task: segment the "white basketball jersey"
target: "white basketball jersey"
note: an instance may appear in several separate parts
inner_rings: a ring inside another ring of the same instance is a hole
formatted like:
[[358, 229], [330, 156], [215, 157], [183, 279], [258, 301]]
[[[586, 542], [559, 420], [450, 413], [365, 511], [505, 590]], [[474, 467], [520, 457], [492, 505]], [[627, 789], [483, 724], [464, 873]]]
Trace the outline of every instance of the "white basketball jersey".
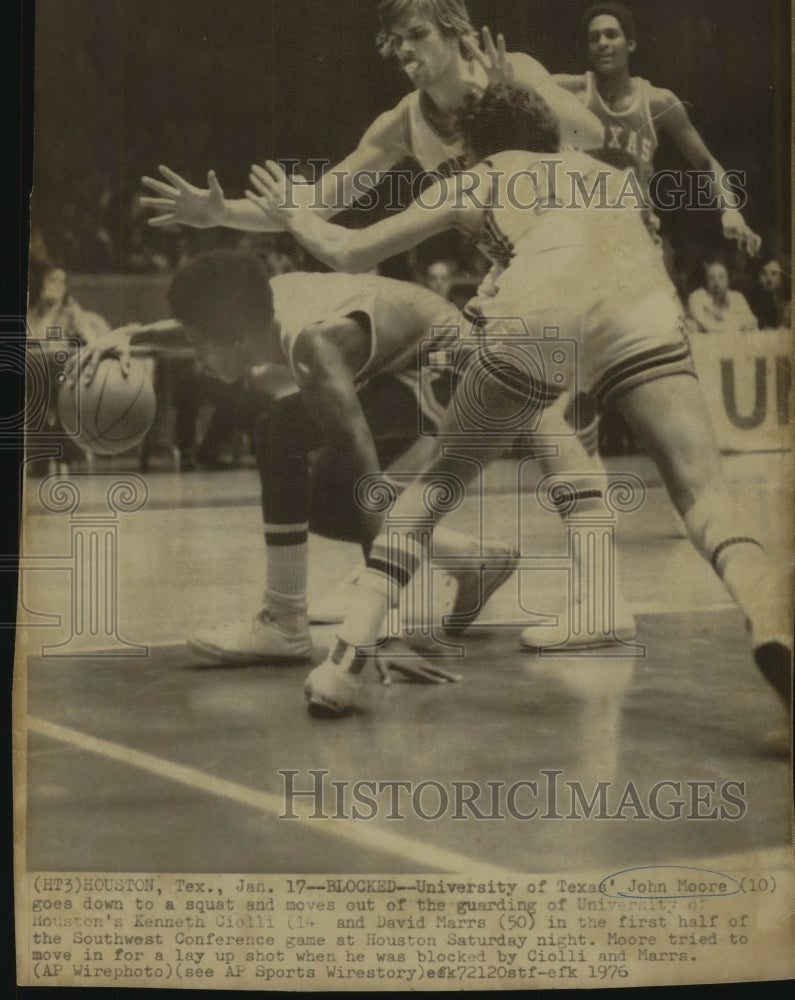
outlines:
[[465, 152], [464, 144], [460, 135], [444, 135], [432, 124], [423, 108], [423, 103], [428, 100], [418, 89], [404, 97], [398, 106], [402, 119], [404, 131], [404, 141], [408, 152], [426, 171], [435, 172], [447, 177], [460, 170], [467, 168], [470, 164]]

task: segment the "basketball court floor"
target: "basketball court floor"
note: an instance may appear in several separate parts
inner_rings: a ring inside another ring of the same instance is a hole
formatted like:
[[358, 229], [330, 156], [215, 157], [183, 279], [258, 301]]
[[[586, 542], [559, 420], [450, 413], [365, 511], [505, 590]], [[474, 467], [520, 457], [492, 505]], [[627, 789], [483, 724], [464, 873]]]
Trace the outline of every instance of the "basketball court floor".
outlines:
[[[482, 615], [490, 635], [467, 638], [463, 655], [448, 663], [463, 676], [460, 683], [419, 686], [397, 676], [385, 687], [371, 670], [354, 713], [333, 720], [309, 717], [301, 691], [307, 665], [222, 666], [188, 650], [183, 641], [190, 630], [256, 614], [264, 578], [264, 554], [256, 472], [246, 468], [229, 472], [155, 473], [132, 481], [144, 502], [107, 501], [109, 484], [126, 479], [120, 473], [71, 478], [78, 491], [54, 503], [56, 481], [29, 477], [21, 576], [20, 649], [28, 669], [16, 681], [18, 724], [28, 718], [18, 766], [25, 772], [27, 870], [255, 873], [383, 873], [499, 870], [553, 872], [579, 868], [607, 873], [634, 866], [698, 861], [713, 870], [741, 856], [786, 857], [790, 838], [790, 757], [767, 738], [784, 723], [781, 706], [753, 666], [743, 620], [707, 566], [694, 554], [650, 469], [643, 472], [649, 491], [640, 510], [617, 516], [621, 583], [638, 620], [637, 650], [616, 647], [597, 656], [540, 656], [519, 649], [517, 609], [553, 613], [556, 593], [565, 591], [566, 531], [550, 513], [522, 520], [521, 554], [550, 557], [546, 571], [530, 563], [495, 595]], [[431, 821], [400, 800], [397, 820], [384, 805], [372, 819], [351, 819], [351, 788], [356, 781], [429, 781], [420, 812], [432, 816], [454, 782], [471, 782], [481, 791], [480, 810], [489, 814], [488, 783], [535, 782], [546, 790], [535, 804], [527, 787], [502, 817], [453, 819], [453, 806]], [[731, 459], [729, 470], [746, 500], [765, 512], [761, 528], [779, 548], [789, 492], [765, 484], [784, 478], [789, 455]], [[313, 537], [310, 541], [310, 605], [324, 601], [357, 568], [357, 548]], [[473, 532], [485, 510], [485, 534], [498, 537], [514, 517], [515, 497], [497, 482], [478, 511], [468, 502], [450, 518], [449, 525]], [[83, 545], [99, 545], [100, 583], [107, 605], [76, 636], [74, 594], [83, 584], [79, 564]], [[640, 796], [640, 813], [627, 806], [619, 819], [563, 819], [573, 807], [568, 783], [577, 784], [588, 798], [603, 781], [613, 814], [629, 782]], [[678, 820], [648, 814], [648, 791], [662, 781], [678, 783], [687, 804]], [[333, 640], [333, 625], [314, 628], [316, 663]], [[324, 799], [286, 796], [287, 790], [315, 790], [323, 780]], [[742, 800], [718, 816], [727, 786]], [[551, 818], [519, 818], [539, 803]], [[549, 785], [558, 790], [557, 808], [549, 808]], [[707, 800], [693, 806], [694, 782]]]

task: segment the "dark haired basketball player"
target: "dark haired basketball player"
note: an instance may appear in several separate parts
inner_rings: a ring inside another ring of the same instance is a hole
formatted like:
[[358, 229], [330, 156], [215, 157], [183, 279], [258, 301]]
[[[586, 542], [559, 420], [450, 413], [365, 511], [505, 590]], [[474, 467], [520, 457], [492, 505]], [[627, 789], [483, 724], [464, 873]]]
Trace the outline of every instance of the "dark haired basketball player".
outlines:
[[[333, 538], [360, 542], [366, 554], [381, 525], [381, 517], [363, 512], [353, 499], [356, 481], [400, 460], [416, 473], [431, 437], [418, 439], [420, 410], [425, 429], [439, 423], [444, 411], [433, 390], [438, 372], [417, 368], [419, 343], [435, 336], [441, 346], [458, 336], [462, 319], [453, 305], [425, 288], [379, 276], [293, 272], [268, 279], [257, 256], [240, 251], [220, 250], [198, 255], [176, 273], [168, 293], [172, 315], [196, 335], [197, 351], [209, 368], [230, 382], [248, 381], [242, 406], [255, 422], [257, 463], [261, 479], [266, 548], [266, 579], [263, 606], [253, 619], [202, 630], [188, 638], [192, 648], [225, 663], [308, 660], [312, 645], [306, 604], [308, 530]], [[434, 555], [463, 557], [462, 567], [449, 573], [456, 590], [451, 609], [457, 628], [465, 628], [499, 586], [513, 573], [517, 557], [508, 547], [449, 531], [438, 537]], [[130, 343], [159, 343], [168, 335], [168, 322], [147, 327], [128, 327], [112, 332], [87, 359], [84, 373], [89, 377], [102, 351], [127, 352]], [[440, 682], [454, 677], [442, 668], [422, 669], [419, 676]]]
[[[555, 75], [556, 82], [579, 97], [585, 107], [599, 119], [603, 127], [602, 153], [608, 158], [624, 154], [632, 164], [644, 195], [648, 194], [660, 133], [667, 133], [685, 157], [706, 179], [707, 193], [717, 206], [723, 206], [722, 221], [724, 236], [734, 240], [751, 255], [757, 254], [762, 239], [750, 230], [738, 209], [740, 202], [721, 165], [708, 148], [690, 119], [684, 104], [671, 90], [654, 86], [648, 80], [630, 75], [630, 57], [637, 47], [635, 22], [631, 12], [623, 4], [607, 0], [592, 5], [582, 18], [582, 31], [591, 69], [582, 75]], [[660, 221], [652, 215], [652, 225], [657, 228]]]
[[[542, 370], [536, 375], [528, 365], [496, 366], [492, 337], [505, 352], [517, 330], [505, 328], [505, 317], [522, 317], [523, 338], [551, 323], [580, 346], [579, 383], [606, 405], [615, 404], [657, 465], [695, 548], [709, 561], [749, 621], [756, 664], [787, 705], [791, 706], [791, 617], [786, 588], [754, 534], [733, 505], [721, 469], [718, 451], [682, 328], [682, 319], [676, 292], [638, 214], [621, 207], [607, 208], [559, 199], [561, 176], [584, 179], [587, 190], [601, 176], [617, 200], [626, 177], [583, 153], [559, 151], [554, 119], [544, 102], [516, 89], [497, 88], [471, 100], [461, 120], [474, 156], [483, 161], [467, 175], [438, 181], [435, 190], [400, 214], [355, 232], [319, 219], [313, 212], [291, 207], [290, 182], [277, 163], [252, 167], [250, 200], [293, 233], [308, 250], [333, 268], [360, 271], [454, 225], [470, 231], [493, 262], [489, 284], [464, 310], [477, 318], [479, 337], [473, 337], [473, 377], [487, 376], [495, 416], [523, 397], [543, 406], [566, 386], [566, 376], [557, 384]], [[391, 588], [404, 584], [417, 564], [407, 540], [401, 547], [382, 534], [376, 540], [352, 610], [339, 632], [338, 646], [306, 682], [309, 702], [336, 712], [345, 710], [355, 699], [356, 677], [367, 660], [358, 648], [375, 646]], [[425, 514], [417, 487], [408, 487], [393, 514], [405, 519], [407, 539], [415, 518]], [[449, 407], [440, 434], [455, 426], [457, 407]], [[492, 149], [504, 149], [511, 134], [521, 150], [488, 155]], [[445, 472], [449, 461], [442, 454], [433, 465], [434, 472]]]

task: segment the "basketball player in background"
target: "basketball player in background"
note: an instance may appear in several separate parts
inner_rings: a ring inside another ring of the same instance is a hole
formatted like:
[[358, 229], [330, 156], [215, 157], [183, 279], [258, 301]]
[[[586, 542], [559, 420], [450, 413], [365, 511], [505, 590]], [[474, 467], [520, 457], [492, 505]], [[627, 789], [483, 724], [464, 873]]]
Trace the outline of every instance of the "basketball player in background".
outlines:
[[[582, 29], [591, 69], [581, 75], [554, 75], [555, 82], [578, 97], [584, 106], [598, 118], [603, 128], [603, 140], [589, 151], [610, 161], [619, 154], [631, 161], [643, 196], [648, 198], [660, 133], [665, 132], [695, 169], [704, 173], [708, 195], [716, 207], [722, 206], [722, 225], [724, 237], [735, 241], [750, 255], [755, 255], [761, 247], [761, 238], [748, 227], [740, 211], [741, 201], [724, 169], [708, 148], [692, 122], [682, 101], [669, 89], [654, 86], [648, 80], [630, 75], [630, 56], [637, 49], [635, 22], [630, 10], [621, 3], [607, 1], [590, 6], [582, 19]], [[645, 218], [653, 235], [659, 230], [659, 219], [651, 207]]]
[[[680, 302], [637, 212], [625, 209], [620, 200], [626, 177], [583, 153], [559, 151], [560, 137], [554, 118], [541, 100], [517, 89], [496, 88], [471, 101], [461, 120], [473, 155], [483, 161], [467, 176], [438, 181], [425, 202], [357, 232], [323, 221], [310, 211], [294, 207], [290, 181], [276, 163], [252, 167], [250, 200], [291, 231], [308, 251], [330, 266], [355, 273], [454, 226], [469, 230], [493, 262], [490, 290], [482, 289], [466, 310], [478, 320], [469, 368], [461, 374], [461, 384], [477, 384], [496, 417], [525, 399], [541, 410], [574, 378], [574, 366], [556, 386], [550, 372], [526, 364], [519, 338], [516, 365], [504, 361], [517, 325], [507, 329], [505, 317], [521, 317], [525, 336], [554, 320], [562, 336], [580, 344], [579, 379], [603, 404], [616, 406], [656, 464], [694, 547], [712, 566], [748, 620], [756, 665], [791, 710], [791, 609], [787, 585], [756, 537], [754, 521], [735, 510], [721, 468], [718, 450], [684, 335]], [[417, 486], [409, 486], [398, 501], [393, 528], [405, 525], [399, 545], [384, 533], [375, 540], [352, 607], [329, 658], [311, 673], [305, 689], [309, 703], [339, 714], [355, 701], [358, 676], [374, 648], [393, 588], [404, 585], [418, 565], [411, 541], [412, 519], [426, 515]], [[611, 209], [577, 202], [577, 180], [586, 182], [581, 198], [600, 177], [606, 180]], [[455, 394], [438, 437], [455, 428], [459, 411]], [[577, 513], [587, 512], [594, 499], [588, 493], [572, 497]], [[430, 471], [447, 473], [449, 462], [441, 449]], [[569, 176], [572, 188], [561, 196], [561, 178]]]
[[[445, 407], [436, 392], [437, 370], [418, 368], [419, 344], [435, 335], [441, 346], [458, 339], [462, 318], [453, 305], [425, 288], [379, 276], [294, 272], [269, 278], [257, 256], [243, 251], [220, 250], [198, 255], [176, 273], [168, 294], [173, 317], [197, 337], [197, 353], [208, 368], [227, 381], [244, 383], [240, 408], [254, 426], [257, 463], [261, 481], [266, 553], [266, 575], [263, 605], [253, 619], [195, 632], [188, 640], [190, 647], [222, 663], [308, 661], [312, 648], [307, 607], [307, 537], [310, 530], [327, 537], [360, 543], [366, 555], [381, 526], [381, 515], [366, 512], [355, 501], [355, 484], [363, 477], [402, 463], [412, 475], [423, 465], [434, 438], [419, 436], [418, 410], [422, 410], [424, 429], [439, 424]], [[448, 573], [454, 590], [450, 610], [451, 635], [466, 629], [494, 592], [513, 574], [518, 558], [508, 546], [445, 530], [437, 535], [434, 556], [457, 557], [462, 565]], [[102, 354], [128, 355], [131, 345], [163, 344], [178, 334], [172, 320], [146, 327], [126, 327], [115, 331], [83, 359], [83, 377], [90, 379]], [[404, 673], [437, 683], [458, 678], [445, 669], [402, 659], [392, 664]], [[428, 629], [435, 609], [427, 607], [424, 620], [410, 625]]]

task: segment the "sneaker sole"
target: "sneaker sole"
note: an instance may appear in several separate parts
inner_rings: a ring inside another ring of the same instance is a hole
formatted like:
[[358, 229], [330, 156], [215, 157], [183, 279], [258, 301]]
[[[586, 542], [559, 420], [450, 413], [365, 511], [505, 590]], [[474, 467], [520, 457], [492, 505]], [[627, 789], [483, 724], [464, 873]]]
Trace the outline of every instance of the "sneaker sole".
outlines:
[[304, 693], [310, 712], [319, 714], [321, 713], [331, 715], [342, 715], [351, 711], [353, 707], [353, 703], [342, 705], [314, 692], [305, 691]]
[[630, 629], [619, 629], [613, 637], [601, 636], [597, 638], [565, 638], [555, 641], [533, 642], [521, 635], [520, 644], [521, 648], [529, 650], [548, 649], [558, 648], [562, 650], [567, 649], [581, 649], [586, 650], [609, 647], [615, 645], [634, 641], [637, 636], [636, 628]]
[[[443, 618], [443, 633], [449, 637], [455, 637], [464, 633], [475, 621], [493, 595], [513, 574], [518, 566], [519, 554], [515, 551], [505, 551], [503, 564], [495, 566], [483, 564], [478, 573], [478, 581], [483, 580], [485, 585], [481, 596], [479, 587], [474, 599], [480, 598], [480, 605], [473, 610], [463, 612], [455, 610], [461, 602], [462, 590], [461, 583], [451, 612]], [[471, 601], [466, 601], [467, 605], [471, 606]]]
[[754, 649], [754, 658], [758, 669], [784, 702], [788, 712], [792, 713], [792, 700], [793, 696], [792, 677], [792, 651], [784, 642], [777, 640], [770, 640], [762, 643]]
[[267, 663], [305, 663], [311, 661], [311, 650], [305, 654], [264, 654], [236, 652], [222, 649], [193, 638], [188, 638], [187, 646], [194, 651], [202, 654], [216, 661], [231, 665], [237, 665]]

